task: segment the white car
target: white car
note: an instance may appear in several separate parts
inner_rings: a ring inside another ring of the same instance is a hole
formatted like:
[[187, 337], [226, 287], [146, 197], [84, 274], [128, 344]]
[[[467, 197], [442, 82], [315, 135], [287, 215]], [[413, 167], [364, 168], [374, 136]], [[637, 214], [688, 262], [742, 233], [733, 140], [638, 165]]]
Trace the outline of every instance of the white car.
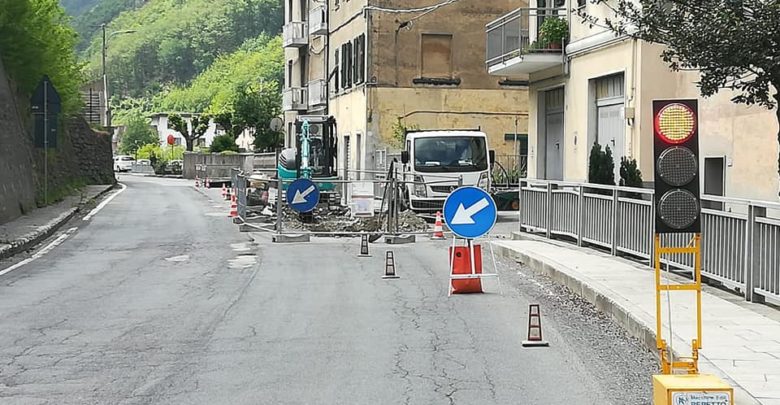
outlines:
[[120, 172], [129, 171], [132, 169], [132, 165], [135, 161], [134, 157], [127, 155], [118, 155], [114, 157], [114, 168], [116, 172]]

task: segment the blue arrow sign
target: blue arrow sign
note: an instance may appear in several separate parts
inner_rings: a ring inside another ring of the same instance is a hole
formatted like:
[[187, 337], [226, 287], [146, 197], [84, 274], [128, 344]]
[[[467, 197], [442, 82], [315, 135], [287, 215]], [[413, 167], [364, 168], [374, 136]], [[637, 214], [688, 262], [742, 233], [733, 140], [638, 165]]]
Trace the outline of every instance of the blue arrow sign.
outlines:
[[454, 234], [462, 238], [469, 239], [477, 238], [486, 234], [492, 229], [496, 222], [497, 216], [497, 208], [494, 200], [487, 192], [477, 187], [462, 187], [457, 189], [449, 195], [445, 201], [443, 209], [443, 214], [447, 225]]
[[286, 199], [289, 206], [295, 211], [303, 213], [312, 211], [319, 202], [320, 194], [319, 190], [315, 184], [309, 179], [301, 178], [290, 184], [287, 189]]

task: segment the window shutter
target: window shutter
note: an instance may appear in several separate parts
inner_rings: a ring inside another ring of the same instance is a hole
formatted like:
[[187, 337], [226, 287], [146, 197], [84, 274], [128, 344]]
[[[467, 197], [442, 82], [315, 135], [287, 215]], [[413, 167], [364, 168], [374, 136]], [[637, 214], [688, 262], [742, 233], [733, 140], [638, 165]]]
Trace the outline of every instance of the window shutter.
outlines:
[[340, 71], [339, 70], [340, 66], [340, 62], [339, 58], [340, 56], [339, 49], [335, 49], [334, 62], [335, 66], [333, 92], [337, 93], [339, 89], [340, 80], [339, 82], [340, 75]]

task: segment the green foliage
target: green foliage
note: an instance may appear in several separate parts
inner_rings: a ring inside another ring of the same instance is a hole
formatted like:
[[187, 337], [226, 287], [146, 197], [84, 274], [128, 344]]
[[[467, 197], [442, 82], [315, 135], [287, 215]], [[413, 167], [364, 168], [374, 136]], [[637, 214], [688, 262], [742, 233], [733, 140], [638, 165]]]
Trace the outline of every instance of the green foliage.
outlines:
[[226, 151], [231, 151], [238, 152], [238, 146], [235, 142], [235, 138], [229, 134], [225, 134], [223, 135], [215, 136], [212, 141], [210, 148], [210, 152], [215, 153]]
[[615, 185], [614, 164], [612, 153], [608, 145], [603, 151], [600, 145], [596, 141], [591, 150], [589, 160], [589, 182], [594, 184]]
[[541, 39], [546, 45], [553, 44], [562, 44], [564, 40], [568, 38], [569, 35], [567, 22], [563, 18], [549, 17], [544, 19], [539, 31]]
[[74, 49], [77, 39], [75, 31], [70, 27], [67, 16], [56, 0], [0, 0], [0, 56], [7, 72], [18, 85], [21, 93], [30, 96], [42, 77], [48, 75], [61, 97], [63, 112], [69, 114], [76, 112], [81, 105], [79, 88], [83, 82], [80, 65], [77, 61]]
[[113, 98], [111, 101], [111, 106], [113, 114], [112, 120], [114, 125], [127, 125], [131, 118], [139, 115], [143, 116], [147, 116], [153, 112], [154, 110], [151, 100], [144, 98], [127, 98]]
[[[109, 23], [122, 12], [142, 6], [148, 0], [89, 0], [89, 4], [75, 8], [69, 8], [68, 4], [73, 3], [80, 0], [63, 0], [62, 2], [69, 14], [73, 15], [72, 25], [79, 35], [79, 42], [76, 49], [81, 52], [88, 46], [92, 37], [96, 35], [102, 40], [102, 34], [101, 25]], [[107, 35], [110, 35], [111, 31], [107, 31]]]
[[144, 117], [140, 115], [134, 115], [128, 121], [125, 133], [122, 137], [119, 147], [120, 152], [126, 154], [135, 154], [139, 147], [144, 145], [158, 143], [159, 141], [158, 134], [152, 128]]
[[208, 115], [196, 115], [192, 117], [190, 125], [178, 114], [171, 114], [168, 118], [169, 127], [182, 134], [186, 141], [186, 151], [193, 151], [194, 141], [202, 137], [208, 129], [210, 118]]
[[399, 117], [392, 127], [392, 137], [391, 141], [394, 146], [403, 149], [407, 131], [419, 129], [419, 126], [415, 125], [407, 126], [403, 123], [402, 119]]
[[164, 153], [161, 146], [157, 143], [149, 143], [151, 144], [146, 144], [137, 149], [136, 155], [138, 159], [147, 159], [152, 160], [152, 156], [156, 160], [161, 159]]
[[100, 3], [100, 0], [61, 0], [62, 7], [71, 15], [76, 16], [84, 13]]
[[[238, 48], [247, 38], [254, 38], [263, 33], [274, 35], [280, 31], [283, 21], [281, 2], [274, 0], [149, 0], [141, 7], [123, 12], [110, 22], [108, 32], [130, 29], [138, 31], [129, 35], [119, 35], [110, 39], [107, 68], [114, 89], [131, 96], [146, 96], [169, 83], [185, 83], [208, 68], [217, 58]], [[90, 68], [93, 73], [99, 72], [101, 63], [101, 40], [99, 32], [95, 32], [84, 55], [90, 60]]]
[[263, 86], [263, 91], [274, 86], [280, 92], [283, 75], [284, 55], [280, 37], [271, 38], [261, 36], [246, 42], [242, 48], [230, 54], [219, 57], [208, 69], [198, 76], [187, 86], [176, 86], [154, 101], [158, 110], [171, 111], [205, 111], [216, 116], [232, 112], [236, 100], [250, 87]]
[[620, 185], [623, 186], [641, 188], [643, 185], [642, 174], [638, 167], [636, 159], [628, 159], [625, 157], [621, 157], [620, 178]]

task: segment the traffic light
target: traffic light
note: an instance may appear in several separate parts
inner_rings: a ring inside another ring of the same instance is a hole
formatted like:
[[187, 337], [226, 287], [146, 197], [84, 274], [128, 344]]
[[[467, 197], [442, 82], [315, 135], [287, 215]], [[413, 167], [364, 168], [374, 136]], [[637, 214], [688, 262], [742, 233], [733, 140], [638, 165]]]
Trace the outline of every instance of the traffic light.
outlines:
[[655, 233], [699, 233], [701, 228], [701, 213], [699, 174], [698, 113], [697, 100], [654, 100], [653, 107], [655, 189]]

